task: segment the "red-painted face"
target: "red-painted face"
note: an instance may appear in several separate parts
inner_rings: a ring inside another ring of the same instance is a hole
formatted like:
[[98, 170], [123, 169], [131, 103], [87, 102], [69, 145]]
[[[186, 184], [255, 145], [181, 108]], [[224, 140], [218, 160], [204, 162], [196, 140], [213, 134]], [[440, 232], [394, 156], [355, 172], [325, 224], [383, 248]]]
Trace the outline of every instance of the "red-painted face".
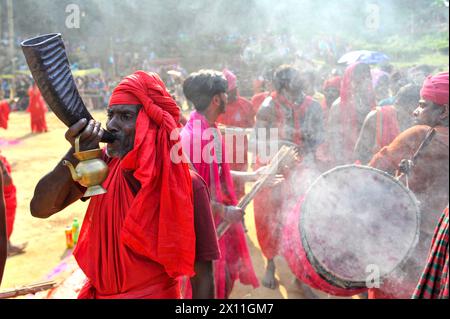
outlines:
[[137, 105], [114, 105], [108, 109], [108, 119], [105, 128], [116, 136], [116, 140], [112, 143], [107, 143], [107, 151], [109, 156], [122, 158], [133, 149], [134, 143], [136, 123], [137, 117], [141, 106]]

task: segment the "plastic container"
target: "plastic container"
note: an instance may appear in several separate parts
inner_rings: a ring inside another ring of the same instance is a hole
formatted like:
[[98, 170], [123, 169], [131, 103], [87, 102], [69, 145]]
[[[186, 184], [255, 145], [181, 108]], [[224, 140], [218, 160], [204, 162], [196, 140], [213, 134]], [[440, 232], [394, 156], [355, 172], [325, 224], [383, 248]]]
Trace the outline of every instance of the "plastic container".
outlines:
[[74, 218], [72, 226], [72, 233], [73, 243], [76, 244], [77, 244], [79, 235], [79, 230], [80, 226], [77, 218]]
[[73, 248], [74, 246], [73, 235], [72, 228], [71, 226], [67, 226], [65, 229], [66, 241], [66, 245], [68, 249]]

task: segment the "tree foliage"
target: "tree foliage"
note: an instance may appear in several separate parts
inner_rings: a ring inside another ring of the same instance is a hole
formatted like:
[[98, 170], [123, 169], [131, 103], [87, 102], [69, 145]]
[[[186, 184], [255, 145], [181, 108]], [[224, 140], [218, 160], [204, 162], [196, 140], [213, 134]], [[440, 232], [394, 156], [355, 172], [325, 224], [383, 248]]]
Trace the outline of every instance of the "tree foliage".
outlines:
[[[448, 37], [448, 0], [332, 0], [326, 1], [304, 0], [192, 0], [188, 1], [170, 0], [57, 0], [13, 0], [15, 36], [22, 39], [44, 33], [61, 32], [69, 45], [86, 46], [90, 56], [105, 63], [113, 51], [133, 52], [136, 47], [146, 48], [146, 52], [152, 52], [158, 57], [177, 56], [189, 57], [194, 65], [220, 59], [233, 56], [235, 58], [242, 52], [250, 40], [269, 34], [293, 40], [297, 46], [303, 47], [315, 37], [323, 35], [336, 35], [360, 43], [373, 44], [378, 46], [394, 42], [395, 38], [405, 39], [412, 45], [419, 39], [428, 37], [428, 44], [438, 43], [441, 49]], [[78, 5], [82, 14], [80, 20], [80, 28], [71, 29], [66, 27], [66, 7], [70, 4]], [[367, 27], [368, 6], [379, 6], [379, 28], [373, 30]], [[0, 0], [0, 30], [7, 31], [6, 10], [6, 0]], [[82, 53], [76, 51], [72, 56], [82, 62]]]

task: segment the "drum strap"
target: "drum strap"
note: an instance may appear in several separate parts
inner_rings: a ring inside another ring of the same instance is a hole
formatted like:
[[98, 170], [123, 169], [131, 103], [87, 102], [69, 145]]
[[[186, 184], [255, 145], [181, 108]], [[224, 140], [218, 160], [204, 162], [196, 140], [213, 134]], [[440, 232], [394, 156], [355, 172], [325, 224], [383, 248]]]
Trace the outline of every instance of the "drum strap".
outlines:
[[414, 154], [413, 155], [409, 160], [403, 158], [399, 164], [398, 169], [396, 173], [396, 177], [398, 181], [401, 177], [405, 176], [406, 182], [406, 187], [409, 188], [408, 178], [421, 152], [427, 146], [428, 146], [435, 135], [436, 134], [436, 130], [434, 128], [430, 128], [427, 133], [425, 137]]

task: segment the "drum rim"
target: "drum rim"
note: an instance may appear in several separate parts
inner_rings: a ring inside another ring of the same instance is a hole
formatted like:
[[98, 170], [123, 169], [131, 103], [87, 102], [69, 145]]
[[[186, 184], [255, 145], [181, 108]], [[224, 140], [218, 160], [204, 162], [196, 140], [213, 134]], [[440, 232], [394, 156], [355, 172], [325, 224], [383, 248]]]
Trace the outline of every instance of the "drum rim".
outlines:
[[[308, 188], [306, 194], [320, 181], [323, 177], [330, 174], [335, 171], [350, 168], [365, 169], [369, 169], [378, 173], [379, 174], [386, 176], [399, 185], [412, 200], [415, 207], [417, 223], [414, 238], [412, 244], [403, 258], [394, 269], [380, 277], [380, 281], [387, 277], [402, 265], [410, 256], [412, 251], [417, 244], [420, 232], [421, 213], [419, 203], [414, 193], [410, 190], [400, 181], [394, 178], [393, 176], [386, 172], [373, 167], [362, 165], [351, 164], [347, 165], [343, 165], [337, 166], [325, 172], [318, 177], [316, 179]], [[330, 273], [326, 269], [313, 254], [310, 246], [306, 237], [303, 225], [304, 225], [305, 214], [301, 213], [299, 218], [298, 227], [303, 247], [308, 261], [320, 277], [330, 284], [337, 287], [347, 289], [355, 289], [368, 288], [366, 282], [358, 281], [351, 281], [340, 278]], [[303, 207], [306, 201], [306, 195], [305, 196], [305, 200], [301, 206]]]

